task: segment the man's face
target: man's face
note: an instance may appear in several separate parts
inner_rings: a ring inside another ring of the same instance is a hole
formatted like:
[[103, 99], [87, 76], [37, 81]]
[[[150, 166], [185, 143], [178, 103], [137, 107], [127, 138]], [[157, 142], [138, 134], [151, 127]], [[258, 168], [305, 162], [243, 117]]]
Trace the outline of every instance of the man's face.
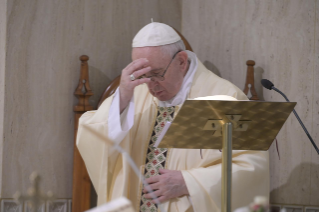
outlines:
[[[147, 85], [151, 94], [155, 97], [162, 101], [166, 101], [172, 99], [179, 91], [181, 87], [183, 80], [185, 74], [186, 74], [188, 66], [187, 65], [187, 52], [181, 52], [177, 54], [168, 68], [164, 76], [166, 78], [162, 81], [157, 80], [153, 81], [150, 81]], [[166, 55], [162, 53], [159, 47], [143, 47], [141, 48], [133, 48], [132, 55], [132, 59], [133, 61], [140, 58], [144, 58], [148, 59], [151, 68], [151, 72], [162, 75], [170, 62], [172, 58], [170, 55]]]

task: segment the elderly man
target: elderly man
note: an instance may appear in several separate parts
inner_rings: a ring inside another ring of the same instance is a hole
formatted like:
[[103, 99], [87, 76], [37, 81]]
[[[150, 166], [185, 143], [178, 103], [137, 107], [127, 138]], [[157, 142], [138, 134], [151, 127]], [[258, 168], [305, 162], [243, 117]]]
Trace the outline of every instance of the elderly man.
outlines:
[[[140, 30], [133, 40], [132, 61], [122, 72], [120, 85], [114, 95], [105, 100], [98, 110], [85, 113], [80, 120], [77, 141], [78, 147], [87, 167], [90, 176], [98, 195], [98, 205], [124, 195], [131, 200], [135, 209], [139, 211], [159, 211], [156, 202], [160, 202], [164, 209], [168, 211], [195, 211], [200, 212], [220, 210], [221, 196], [221, 152], [217, 150], [203, 150], [201, 158], [200, 150], [190, 149], [166, 149], [153, 147], [166, 122], [172, 120], [187, 98], [217, 95], [228, 95], [240, 100], [248, 99], [236, 86], [207, 70], [192, 52], [186, 51], [182, 40], [172, 28], [164, 24], [154, 22], [147, 25]], [[269, 189], [268, 152], [248, 151], [233, 151], [233, 209], [242, 206], [248, 205], [257, 194], [268, 197]], [[133, 172], [123, 155], [111, 150], [113, 144], [118, 144], [132, 157], [154, 192], [148, 194], [141, 181]]]

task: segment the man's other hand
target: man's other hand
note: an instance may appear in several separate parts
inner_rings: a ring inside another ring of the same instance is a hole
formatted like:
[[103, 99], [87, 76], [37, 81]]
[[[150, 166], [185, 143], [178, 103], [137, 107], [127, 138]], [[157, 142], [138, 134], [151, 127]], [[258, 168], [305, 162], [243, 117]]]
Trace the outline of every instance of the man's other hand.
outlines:
[[[157, 198], [152, 200], [153, 204], [157, 203], [156, 200], [162, 203], [171, 199], [185, 195], [189, 195], [188, 189], [187, 188], [183, 177], [181, 171], [170, 170], [164, 169], [160, 169], [159, 172], [161, 175], [151, 177], [145, 180], [149, 184], [149, 187], [154, 191], [153, 193], [156, 197]], [[152, 193], [148, 193], [148, 189], [146, 187], [143, 189], [143, 193], [145, 193], [144, 197], [148, 199], [152, 199], [153, 197]]]
[[[141, 84], [149, 82], [150, 80], [149, 78], [145, 78], [139, 79], [138, 78], [151, 70], [151, 67], [149, 66], [149, 62], [146, 58], [142, 58], [133, 61], [125, 68], [122, 71], [119, 89], [120, 93], [120, 112], [122, 113], [127, 106], [133, 95], [134, 89], [137, 86]], [[134, 80], [131, 79], [131, 74], [132, 76]]]

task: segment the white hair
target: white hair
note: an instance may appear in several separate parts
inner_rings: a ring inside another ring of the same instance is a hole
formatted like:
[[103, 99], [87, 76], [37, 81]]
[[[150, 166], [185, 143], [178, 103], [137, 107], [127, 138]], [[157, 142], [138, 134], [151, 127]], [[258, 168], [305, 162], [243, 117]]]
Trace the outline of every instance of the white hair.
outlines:
[[164, 55], [170, 55], [170, 57], [173, 57], [175, 53], [181, 50], [181, 51], [185, 51], [186, 49], [183, 41], [181, 40], [178, 41], [174, 43], [161, 46], [159, 46], [159, 47]]

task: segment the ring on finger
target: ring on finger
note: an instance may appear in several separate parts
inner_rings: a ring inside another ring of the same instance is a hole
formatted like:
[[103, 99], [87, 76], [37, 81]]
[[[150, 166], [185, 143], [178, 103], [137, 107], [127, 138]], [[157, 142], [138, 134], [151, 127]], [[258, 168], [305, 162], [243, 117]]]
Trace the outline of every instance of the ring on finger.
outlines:
[[130, 76], [131, 81], [134, 81], [136, 79], [132, 73]]

